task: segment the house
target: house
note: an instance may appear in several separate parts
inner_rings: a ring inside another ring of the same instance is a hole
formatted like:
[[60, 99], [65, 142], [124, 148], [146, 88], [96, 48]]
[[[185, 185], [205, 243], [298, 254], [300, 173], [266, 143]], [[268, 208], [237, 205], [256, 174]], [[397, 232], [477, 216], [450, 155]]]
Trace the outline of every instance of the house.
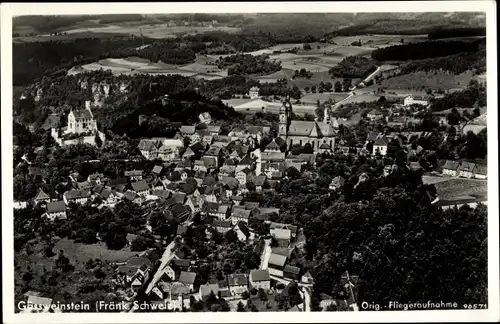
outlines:
[[273, 238], [278, 242], [278, 246], [281, 247], [286, 248], [290, 245], [291, 235], [291, 231], [288, 229], [276, 228], [270, 229], [270, 231]]
[[418, 97], [414, 97], [410, 95], [408, 95], [408, 96], [404, 98], [404, 104], [402, 104], [406, 107], [410, 106], [414, 104], [418, 104], [420, 105], [427, 106], [428, 105], [428, 101], [423, 98]]
[[67, 127], [67, 133], [72, 134], [78, 134], [89, 133], [97, 130], [97, 124], [89, 107], [85, 109], [73, 110], [68, 114]]
[[389, 146], [389, 141], [387, 137], [383, 136], [376, 140], [373, 145], [373, 150], [372, 154], [374, 155], [378, 152], [383, 156], [385, 156], [387, 154], [388, 144]]
[[255, 190], [258, 192], [261, 192], [266, 183], [267, 177], [266, 175], [258, 175], [260, 176], [255, 176], [251, 178], [250, 182], [255, 186]]
[[111, 205], [115, 204], [119, 202], [122, 196], [121, 194], [114, 190], [109, 187], [105, 187], [99, 192], [99, 196], [104, 204]]
[[53, 221], [57, 219], [67, 219], [66, 210], [66, 206], [64, 201], [54, 201], [56, 202], [51, 202], [47, 203], [46, 208], [46, 216], [49, 220]]
[[117, 282], [124, 286], [130, 286], [134, 291], [138, 291], [148, 280], [152, 267], [152, 262], [148, 258], [140, 257], [132, 257], [127, 261], [125, 265], [119, 266], [116, 271], [117, 273]]
[[176, 232], [176, 236], [182, 237], [187, 231], [188, 229], [187, 227], [182, 225], [178, 225], [177, 228]]
[[252, 288], [259, 289], [270, 290], [270, 275], [268, 270], [267, 269], [265, 270], [251, 270], [249, 277], [249, 283]]
[[270, 229], [286, 229], [290, 230], [291, 234], [291, 238], [296, 237], [298, 229], [298, 227], [294, 225], [279, 223], [272, 222], [270, 225]]
[[[214, 162], [212, 163], [216, 166], [218, 166], [220, 161], [220, 159], [222, 156], [222, 151], [221, 147], [213, 145], [209, 147], [209, 148], [205, 153], [203, 157], [204, 162], [205, 161], [209, 159], [213, 160]], [[206, 161], [205, 164], [206, 166]]]
[[476, 164], [475, 163], [467, 162], [462, 162], [459, 167], [458, 170], [459, 176], [461, 177], [470, 178], [474, 177], [476, 166]]
[[171, 194], [171, 192], [166, 190], [153, 190], [151, 194], [151, 195], [159, 198], [160, 199], [169, 199]]
[[307, 271], [301, 278], [301, 282], [305, 284], [311, 284], [311, 286], [314, 282], [314, 279], [310, 271]]
[[197, 274], [193, 272], [183, 271], [182, 271], [179, 276], [178, 280], [177, 281], [189, 287], [189, 291], [192, 292], [193, 292], [194, 288], [194, 284], [196, 277]]
[[138, 195], [142, 197], [143, 197], [147, 196], [150, 192], [150, 188], [148, 184], [145, 180], [141, 180], [141, 181], [132, 182], [131, 185], [133, 191]]
[[458, 161], [455, 161], [447, 160], [444, 165], [443, 164], [442, 171], [443, 175], [447, 175], [455, 177], [458, 176], [458, 169], [460, 165]]
[[247, 210], [243, 208], [238, 208], [237, 206], [233, 206], [231, 213], [231, 221], [233, 225], [236, 225], [238, 222], [242, 221], [246, 223], [248, 223], [251, 215], [251, 210]]
[[179, 278], [180, 278], [181, 273], [184, 272], [188, 271], [190, 266], [190, 260], [184, 259], [173, 259], [165, 268], [164, 272], [167, 277], [168, 277], [168, 281], [174, 281]]
[[213, 215], [214, 216], [218, 218], [220, 220], [224, 221], [229, 217], [230, 213], [230, 206], [228, 205], [220, 204], [222, 205], [217, 204], [218, 206]]
[[231, 222], [227, 221], [222, 221], [218, 219], [215, 219], [212, 224], [213, 228], [215, 228], [218, 232], [223, 233], [225, 233], [229, 231], [232, 227], [232, 226]]
[[188, 147], [184, 153], [183, 152], [182, 158], [186, 160], [188, 160], [196, 156], [196, 153], [190, 148], [192, 147]]
[[227, 276], [228, 285], [232, 296], [240, 296], [244, 292], [248, 290], [248, 280], [246, 275], [244, 274], [231, 274]]
[[131, 171], [126, 171], [124, 172], [124, 176], [132, 181], [139, 181], [143, 179], [143, 171], [141, 170], [129, 170]]
[[42, 204], [46, 204], [52, 202], [56, 200], [56, 196], [55, 198], [54, 195], [50, 196], [41, 189], [40, 188], [37, 194], [34, 199], [34, 203], [37, 205]]
[[333, 191], [335, 191], [341, 188], [344, 184], [344, 180], [342, 177], [338, 176], [333, 179], [332, 180], [329, 186], [329, 189]]
[[26, 307], [24, 309], [20, 309], [20, 313], [49, 313], [51, 309], [55, 312], [60, 312], [54, 304], [52, 298], [42, 297], [38, 293], [30, 292], [32, 293], [27, 295]]
[[253, 174], [252, 170], [249, 169], [249, 168], [245, 168], [237, 172], [236, 173], [236, 178], [239, 182], [241, 186], [245, 186], [247, 182], [251, 177]]
[[191, 215], [191, 211], [189, 207], [181, 204], [176, 203], [175, 205], [170, 208], [171, 211], [174, 218], [179, 222], [183, 222], [187, 220]]
[[141, 199], [134, 191], [128, 190], [124, 193], [123, 198], [127, 199], [126, 200], [138, 203], [138, 202], [142, 201], [142, 197]]
[[206, 124], [207, 125], [211, 123], [212, 121], [212, 119], [210, 113], [206, 112], [199, 114], [198, 118], [199, 118], [200, 123]]
[[284, 278], [297, 281], [301, 280], [299, 275], [300, 273], [300, 268], [294, 266], [286, 265], [283, 270], [283, 274]]
[[94, 182], [99, 185], [104, 183], [107, 182], [108, 178], [103, 174], [99, 173], [93, 173], [88, 176], [87, 179], [88, 182]]
[[181, 283], [173, 283], [170, 287], [169, 291], [168, 304], [167, 308], [171, 311], [177, 311], [188, 310], [190, 307], [190, 291], [191, 293], [190, 287], [185, 285]]
[[278, 277], [283, 277], [283, 272], [286, 261], [286, 256], [280, 255], [273, 253], [272, 252], [270, 258], [269, 256], [268, 267], [269, 273]]
[[255, 86], [253, 87], [251, 87], [249, 91], [248, 95], [250, 98], [251, 99], [258, 99], [259, 97], [259, 88]]
[[158, 177], [162, 176], [164, 171], [164, 167], [160, 165], [155, 165], [152, 170], [152, 175], [153, 175], [158, 178]]
[[377, 110], [373, 109], [367, 114], [367, 118], [372, 121], [374, 121], [379, 120], [383, 118], [383, 113]]
[[64, 201], [67, 205], [71, 203], [84, 204], [88, 202], [91, 195], [91, 192], [88, 190], [68, 190], [70, 191], [66, 191], [63, 195], [63, 199]]
[[207, 282], [209, 283], [200, 286], [199, 291], [199, 300], [203, 300], [204, 298], [209, 296], [212, 292], [216, 297], [218, 295], [219, 291], [219, 287], [218, 283], [213, 283]]
[[477, 164], [476, 167], [474, 177], [478, 179], [487, 179], [487, 167], [488, 166], [484, 165]]
[[242, 200], [243, 200], [243, 197], [239, 195], [233, 195], [231, 198], [231, 199], [233, 202], [235, 206], [239, 206], [240, 205]]
[[161, 145], [158, 150], [158, 158], [164, 161], [172, 161], [180, 158], [179, 153], [179, 149], [184, 146], [182, 141], [178, 139], [166, 139], [162, 141]]
[[194, 133], [195, 135], [196, 127], [197, 126], [191, 125], [182, 125], [179, 130], [180, 134], [184, 137], [189, 137], [192, 141], [191, 137]]

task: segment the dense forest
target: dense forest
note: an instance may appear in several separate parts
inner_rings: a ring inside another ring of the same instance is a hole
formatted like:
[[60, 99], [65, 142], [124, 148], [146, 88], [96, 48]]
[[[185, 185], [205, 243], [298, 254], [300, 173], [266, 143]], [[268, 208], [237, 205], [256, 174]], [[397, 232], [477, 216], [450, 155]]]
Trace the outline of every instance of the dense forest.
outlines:
[[486, 27], [463, 27], [455, 28], [438, 28], [429, 32], [427, 38], [432, 39], [454, 38], [457, 37], [471, 37], [486, 36]]
[[450, 93], [441, 98], [431, 99], [431, 110], [436, 112], [454, 108], [471, 108], [476, 106], [479, 107], [485, 107], [487, 103], [486, 98], [486, 88], [484, 84], [480, 84], [476, 81], [472, 80], [467, 88], [463, 90]]
[[270, 74], [279, 71], [281, 68], [281, 62], [276, 60], [270, 60], [268, 55], [259, 55], [257, 56], [249, 54], [236, 54], [234, 55], [226, 56], [217, 60], [216, 63], [219, 69], [228, 69], [228, 75], [252, 75], [263, 74], [261, 75]]
[[480, 74], [486, 72], [486, 49], [484, 45], [476, 52], [467, 52], [441, 57], [429, 58], [421, 60], [416, 60], [400, 65], [400, 74], [406, 74], [417, 71], [426, 71], [439, 70], [441, 69], [458, 75], [471, 69], [476, 74]]
[[477, 52], [481, 46], [485, 44], [485, 39], [471, 42], [457, 41], [438, 41], [426, 42], [412, 43], [401, 45], [396, 45], [378, 49], [372, 52], [371, 56], [374, 60], [381, 61], [400, 61], [415, 60], [453, 55], [459, 53], [470, 52]]
[[342, 78], [362, 78], [367, 76], [377, 68], [373, 61], [367, 58], [358, 56], [350, 56], [345, 58], [341, 61], [335, 66], [330, 69], [329, 72], [333, 77]]

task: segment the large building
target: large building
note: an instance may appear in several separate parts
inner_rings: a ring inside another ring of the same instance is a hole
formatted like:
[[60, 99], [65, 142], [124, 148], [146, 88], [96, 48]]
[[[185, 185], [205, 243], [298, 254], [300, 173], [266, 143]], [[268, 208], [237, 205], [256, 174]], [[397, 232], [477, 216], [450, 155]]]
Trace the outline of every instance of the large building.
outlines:
[[330, 107], [325, 107], [323, 121], [306, 121], [292, 120], [292, 106], [289, 99], [284, 101], [279, 113], [279, 128], [278, 135], [285, 139], [288, 148], [290, 148], [296, 144], [303, 146], [310, 144], [315, 152], [319, 151], [321, 146], [325, 147], [325, 143], [332, 150], [334, 149], [335, 141], [335, 131], [331, 121], [331, 115]]
[[69, 113], [68, 118], [68, 124], [67, 133], [74, 134], [90, 133], [97, 131], [97, 126], [91, 110], [87, 102], [86, 104], [86, 108], [78, 110], [73, 110]]

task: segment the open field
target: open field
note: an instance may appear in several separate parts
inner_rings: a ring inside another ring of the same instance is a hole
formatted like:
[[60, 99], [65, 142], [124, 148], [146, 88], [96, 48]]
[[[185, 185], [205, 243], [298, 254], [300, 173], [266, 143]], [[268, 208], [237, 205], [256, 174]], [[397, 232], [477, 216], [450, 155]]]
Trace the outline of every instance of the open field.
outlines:
[[418, 89], [423, 87], [426, 88], [436, 89], [440, 88], [444, 90], [465, 88], [473, 77], [472, 71], [465, 72], [459, 75], [455, 75], [444, 71], [434, 71], [430, 72], [418, 71], [413, 73], [393, 77], [382, 81], [381, 85], [386, 88], [397, 89]]
[[418, 35], [382, 35], [374, 34], [372, 35], [346, 36], [335, 37], [330, 40], [341, 46], [346, 46], [356, 41], [361, 41], [363, 46], [374, 47], [378, 47], [381, 45], [389, 46], [399, 44], [401, 44], [401, 39], [403, 39], [404, 43], [415, 42], [427, 41], [428, 39], [426, 34]]
[[304, 103], [316, 104], [316, 103], [318, 99], [321, 103], [329, 99], [333, 99], [337, 102], [347, 97], [349, 95], [346, 93], [338, 93], [332, 92], [328, 93], [327, 92], [323, 93], [314, 93], [304, 94], [301, 100]]
[[98, 33], [90, 31], [82, 30], [83, 31], [65, 35], [45, 35], [29, 36], [13, 37], [12, 41], [15, 43], [39, 42], [58, 41], [69, 41], [77, 39], [90, 38], [108, 38], [120, 36], [127, 36], [126, 34], [116, 33], [105, 33], [107, 32]]
[[[277, 101], [273, 102], [270, 102], [259, 99], [231, 99], [222, 101], [227, 105], [234, 108], [236, 112], [237, 111], [246, 114], [254, 114], [258, 112], [263, 112], [277, 114], [282, 106], [282, 103]], [[293, 112], [299, 115], [310, 114], [314, 114], [316, 109], [316, 105], [308, 104], [293, 104]]]
[[215, 79], [227, 76], [227, 70], [218, 69], [216, 66], [197, 63], [190, 64], [182, 66], [178, 65], [166, 64], [162, 62], [154, 63], [147, 60], [135, 57], [131, 57], [127, 58], [111, 58], [105, 59], [78, 67], [74, 67], [67, 72], [70, 75], [86, 72], [84, 71], [109, 70], [115, 74], [123, 74], [127, 75], [141, 73], [154, 75], [169, 74], [176, 74], [189, 77], [191, 76], [209, 79]]
[[97, 258], [105, 262], [107, 261], [112, 262], [126, 262], [129, 258], [140, 253], [137, 252], [131, 252], [129, 248], [125, 248], [121, 250], [110, 250], [102, 243], [90, 244], [76, 243], [72, 240], [66, 239], [62, 239], [56, 243], [53, 250], [56, 254], [59, 250], [63, 250], [65, 255], [69, 258], [72, 263], [77, 263], [75, 262], [83, 263], [90, 259]]
[[78, 33], [86, 31], [90, 31], [96, 33], [106, 33], [125, 34], [141, 36], [141, 32], [146, 37], [159, 39], [164, 38], [171, 38], [176, 37], [180, 34], [192, 34], [201, 33], [209, 31], [224, 31], [230, 33], [235, 33], [240, 31], [240, 29], [231, 27], [221, 26], [206, 27], [188, 26], [170, 26], [167, 24], [154, 24], [156, 25], [142, 24], [139, 25], [135, 24], [131, 25], [123, 24], [118, 25], [113, 25], [85, 28], [77, 28], [64, 31], [69, 34]]
[[474, 179], [457, 178], [437, 177], [427, 176], [423, 178], [424, 183], [429, 184], [434, 184], [436, 188], [438, 197], [442, 200], [449, 201], [455, 201], [472, 200], [477, 199], [478, 201], [487, 199], [487, 181]]

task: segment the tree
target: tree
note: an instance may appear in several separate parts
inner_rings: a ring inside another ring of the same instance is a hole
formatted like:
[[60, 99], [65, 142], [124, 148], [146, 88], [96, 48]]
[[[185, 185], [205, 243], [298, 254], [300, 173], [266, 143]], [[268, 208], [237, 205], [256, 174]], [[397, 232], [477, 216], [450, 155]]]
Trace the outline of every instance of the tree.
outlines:
[[331, 91], [333, 87], [332, 83], [328, 81], [328, 82], [325, 83], [324, 87], [325, 91], [330, 92], [331, 92]]
[[303, 43], [303, 49], [307, 51], [312, 49], [311, 45], [309, 43], [305, 43], [304, 45]]
[[245, 290], [241, 295], [242, 299], [247, 300], [250, 296], [249, 292]]
[[342, 92], [342, 85], [340, 81], [336, 81], [334, 85], [334, 91], [337, 92]]
[[239, 303], [238, 301], [237, 308], [237, 312], [246, 312], [244, 304], [240, 301]]
[[312, 85], [311, 90], [312, 93], [316, 93], [316, 86], [314, 85]]
[[267, 301], [268, 299], [267, 293], [261, 288], [258, 291], [259, 299], [262, 301]]
[[307, 85], [304, 89], [305, 92], [308, 93], [310, 92], [310, 89]]

